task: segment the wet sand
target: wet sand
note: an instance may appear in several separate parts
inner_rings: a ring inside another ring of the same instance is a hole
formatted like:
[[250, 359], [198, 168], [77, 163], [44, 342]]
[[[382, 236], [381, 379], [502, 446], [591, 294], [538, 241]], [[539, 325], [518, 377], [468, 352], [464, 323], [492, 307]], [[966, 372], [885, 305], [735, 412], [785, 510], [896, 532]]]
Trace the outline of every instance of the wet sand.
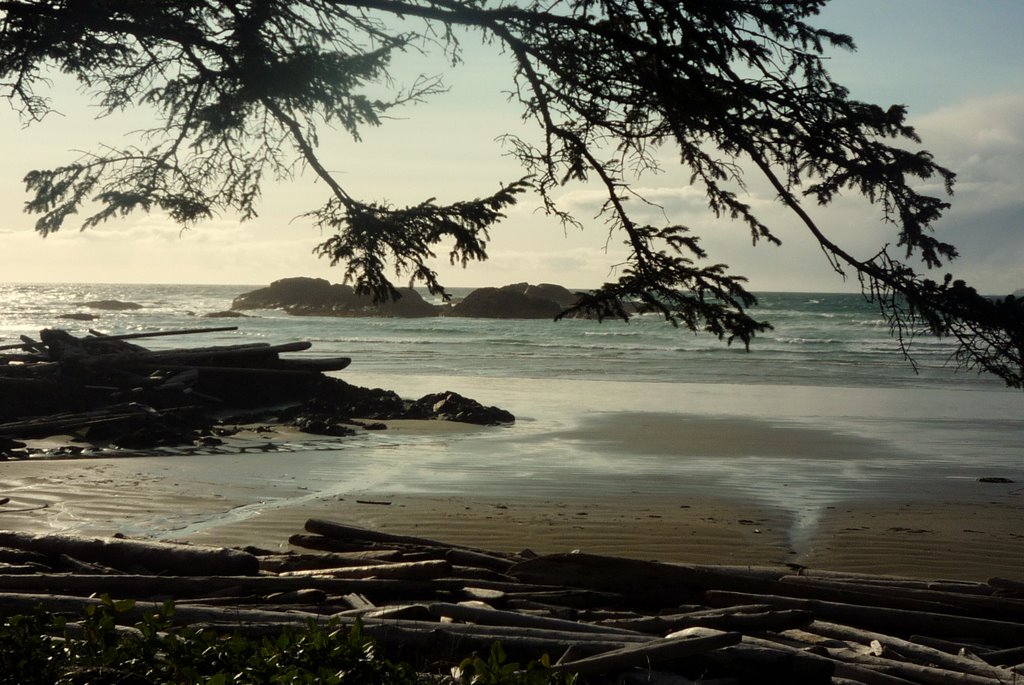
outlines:
[[[675, 562], [711, 564], [798, 564], [813, 568], [953, 579], [1024, 578], [1024, 485], [1016, 483], [979, 484], [962, 480], [937, 480], [922, 488], [893, 489], [883, 497], [860, 494], [832, 504], [815, 504], [811, 519], [806, 508], [788, 506], [726, 488], [680, 489], [637, 486], [614, 487], [614, 479], [601, 477], [530, 490], [491, 483], [490, 487], [432, 494], [415, 487], [420, 472], [400, 468], [408, 457], [399, 449], [393, 461], [356, 469], [344, 442], [298, 443], [295, 434], [251, 434], [233, 439], [221, 454], [12, 461], [0, 464], [0, 496], [11, 498], [0, 507], [0, 528], [34, 532], [61, 531], [93, 535], [126, 534], [224, 545], [287, 549], [289, 535], [301, 532], [307, 518], [318, 518], [489, 549], [543, 553], [574, 550]], [[431, 422], [393, 425], [388, 434], [418, 441], [444, 440], [446, 435], [487, 437], [486, 429]], [[818, 452], [800, 441], [803, 436], [828, 449], [828, 436], [822, 431], [800, 436], [793, 427], [778, 427], [775, 433], [809, 459]], [[318, 486], [322, 471], [299, 469], [313, 453], [334, 478], [350, 469], [352, 480], [329, 489]], [[679, 435], [639, 430], [629, 440], [644, 441], [648, 453], [667, 448]], [[746, 442], [758, 437], [756, 424], [736, 423], [733, 433]], [[864, 446], [840, 435], [833, 446], [849, 453]], [[616, 432], [595, 435], [590, 427], [592, 447]], [[743, 451], [735, 445], [721, 449], [736, 457]], [[366, 477], [378, 467], [386, 472], [379, 478]]]

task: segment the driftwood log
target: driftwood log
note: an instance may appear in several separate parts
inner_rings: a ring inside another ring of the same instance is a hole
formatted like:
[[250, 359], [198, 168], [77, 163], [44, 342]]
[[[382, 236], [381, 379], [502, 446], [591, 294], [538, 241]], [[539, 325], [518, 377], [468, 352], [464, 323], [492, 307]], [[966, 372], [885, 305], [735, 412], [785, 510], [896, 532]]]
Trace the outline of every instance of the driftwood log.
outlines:
[[154, 574], [189, 575], [256, 575], [259, 571], [259, 561], [255, 556], [241, 550], [201, 546], [168, 544], [118, 538], [85, 538], [60, 534], [36, 535], [0, 530], [0, 546], [19, 549], [49, 556], [63, 555], [85, 562], [93, 562], [124, 571], [145, 569]]

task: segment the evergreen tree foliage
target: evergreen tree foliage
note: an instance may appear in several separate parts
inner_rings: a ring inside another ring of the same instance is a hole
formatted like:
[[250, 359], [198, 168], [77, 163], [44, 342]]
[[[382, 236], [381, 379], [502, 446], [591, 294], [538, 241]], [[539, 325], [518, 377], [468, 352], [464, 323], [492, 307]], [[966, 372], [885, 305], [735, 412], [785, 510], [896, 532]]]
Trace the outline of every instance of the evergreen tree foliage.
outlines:
[[[949, 202], [917, 189], [937, 184], [951, 194], [955, 175], [923, 150], [902, 106], [882, 107], [856, 100], [827, 74], [823, 59], [829, 50], [853, 48], [852, 38], [814, 25], [824, 0], [192, 0], [0, 0], [0, 93], [30, 121], [52, 111], [46, 88], [48, 68], [72, 75], [110, 113], [146, 105], [159, 113], [162, 125], [146, 133], [144, 146], [107, 147], [59, 168], [30, 171], [25, 180], [40, 234], [51, 234], [88, 206], [83, 228], [139, 210], [159, 210], [186, 226], [223, 211], [254, 217], [263, 184], [308, 170], [324, 184], [330, 196], [307, 217], [330, 234], [315, 251], [338, 265], [360, 292], [394, 297], [392, 278], [424, 283], [435, 294], [444, 291], [430, 262], [442, 248], [453, 264], [486, 259], [489, 231], [526, 190], [537, 192], [546, 210], [571, 226], [581, 222], [556, 202], [556, 191], [570, 181], [589, 181], [605, 190], [601, 214], [611, 235], [624, 240], [630, 254], [619, 278], [590, 294], [568, 313], [627, 318], [636, 300], [678, 324], [747, 344], [770, 325], [748, 313], [756, 302], [743, 277], [708, 259], [698, 239], [684, 226], [655, 227], [636, 220], [630, 208], [643, 198], [629, 180], [659, 167], [659, 152], [672, 148], [715, 214], [744, 221], [754, 242], [780, 242], [742, 195], [750, 176], [765, 180], [794, 218], [811, 233], [836, 272], [859, 279], [867, 296], [877, 302], [908, 358], [915, 335], [948, 335], [957, 341], [956, 364], [997, 374], [1010, 386], [1021, 387], [1024, 356], [1024, 305], [1012, 298], [991, 301], [958, 279], [926, 277], [958, 255], [931, 231]], [[340, 127], [356, 138], [402, 104], [422, 101], [444, 89], [439, 78], [423, 77], [386, 100], [369, 95], [390, 80], [389, 63], [398, 52], [437, 50], [458, 62], [465, 31], [475, 32], [513, 62], [511, 91], [539, 135], [530, 140], [510, 134], [504, 141], [525, 172], [489, 196], [444, 205], [431, 198], [407, 208], [353, 196], [320, 161], [318, 132], [325, 126]], [[854, 255], [810, 215], [809, 208], [828, 204], [843, 193], [866, 197], [893, 228], [894, 241], [866, 259]]]

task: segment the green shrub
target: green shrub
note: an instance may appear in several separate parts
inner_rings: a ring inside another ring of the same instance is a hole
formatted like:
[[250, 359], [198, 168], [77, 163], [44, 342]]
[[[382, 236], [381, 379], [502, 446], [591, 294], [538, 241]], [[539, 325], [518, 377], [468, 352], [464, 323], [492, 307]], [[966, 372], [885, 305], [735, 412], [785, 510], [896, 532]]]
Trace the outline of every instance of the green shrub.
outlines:
[[167, 603], [158, 614], [146, 615], [132, 628], [118, 627], [116, 615], [133, 607], [132, 601], [116, 602], [104, 597], [100, 605], [88, 608], [80, 623], [39, 610], [32, 614], [9, 617], [0, 621], [0, 683], [27, 685], [79, 685], [105, 683], [135, 684], [178, 683], [213, 685], [285, 684], [370, 685], [413, 685], [427, 680], [448, 685], [570, 685], [572, 678], [549, 671], [547, 657], [522, 667], [508, 660], [499, 643], [494, 645], [486, 660], [476, 656], [466, 659], [448, 675], [422, 676], [410, 665], [377, 657], [373, 641], [363, 634], [359, 624], [350, 629], [333, 621], [321, 626], [312, 621], [303, 629], [286, 628], [273, 637], [255, 637], [173, 626], [174, 605]]

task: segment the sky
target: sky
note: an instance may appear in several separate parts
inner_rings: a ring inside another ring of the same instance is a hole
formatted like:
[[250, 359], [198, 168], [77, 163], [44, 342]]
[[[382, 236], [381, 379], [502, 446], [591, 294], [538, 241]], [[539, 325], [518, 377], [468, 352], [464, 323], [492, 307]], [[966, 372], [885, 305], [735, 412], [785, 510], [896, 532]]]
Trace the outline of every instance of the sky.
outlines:
[[[1024, 287], [1024, 44], [1018, 38], [1024, 23], [1024, 3], [1019, 0], [833, 0], [815, 23], [854, 37], [858, 51], [829, 53], [830, 72], [856, 98], [884, 105], [905, 104], [927, 150], [959, 174], [952, 208], [936, 226], [936, 235], [960, 248], [961, 257], [935, 276], [951, 271], [985, 293], [1002, 294]], [[27, 196], [21, 179], [27, 171], [74, 160], [77, 151], [121, 142], [123, 133], [136, 127], [130, 117], [96, 120], [71, 88], [61, 85], [50, 94], [61, 113], [24, 129], [15, 115], [0, 104], [0, 282], [218, 283], [256, 285], [291, 276], [314, 276], [340, 282], [341, 272], [312, 253], [325, 237], [298, 215], [324, 201], [326, 190], [309, 175], [290, 183], [266, 186], [258, 218], [243, 223], [235, 216], [219, 216], [185, 232], [161, 215], [135, 215], [80, 232], [74, 223], [45, 239], [33, 231], [34, 217], [21, 211]], [[444, 70], [450, 90], [365, 133], [360, 143], [342, 134], [324, 136], [321, 152], [326, 163], [353, 195], [403, 204], [435, 197], [441, 202], [488, 195], [523, 174], [495, 138], [518, 125], [519, 111], [505, 100], [511, 76], [506, 58], [471, 47], [466, 65], [450, 70], [435, 62], [403, 66], [432, 73]], [[856, 291], [858, 284], [834, 274], [814, 241], [761, 185], [751, 184], [749, 202], [784, 241], [782, 246], [752, 245], [746, 227], [712, 217], [685, 169], [674, 168], [636, 180], [636, 186], [664, 207], [647, 218], [656, 224], [681, 223], [699, 233], [712, 262], [729, 264], [732, 272], [748, 276], [752, 291]], [[560, 192], [563, 207], [577, 209], [586, 229], [567, 231], [538, 211], [538, 199], [526, 196], [491, 233], [490, 260], [464, 269], [437, 263], [444, 285], [471, 287], [519, 282], [553, 282], [576, 288], [592, 287], [615, 277], [623, 256], [618, 236], [609, 241], [603, 222], [593, 218], [601, 196], [595, 188], [571, 187]], [[896, 238], [874, 207], [850, 197], [814, 213], [829, 235], [858, 254], [868, 256]]]

